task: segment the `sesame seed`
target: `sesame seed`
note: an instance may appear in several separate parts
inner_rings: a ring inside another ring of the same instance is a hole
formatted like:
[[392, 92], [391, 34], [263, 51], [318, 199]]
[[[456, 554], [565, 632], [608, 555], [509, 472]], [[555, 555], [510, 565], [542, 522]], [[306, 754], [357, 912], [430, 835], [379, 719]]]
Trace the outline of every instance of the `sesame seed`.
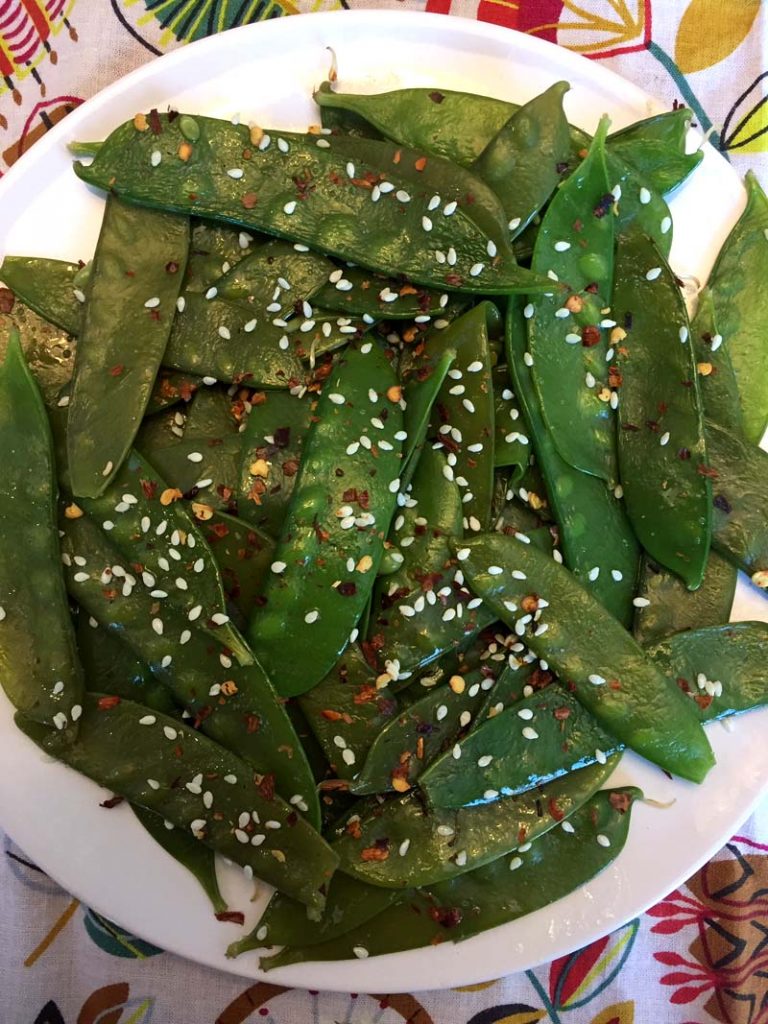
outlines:
[[526, 366], [531, 367], [534, 363], [533, 357], [529, 351], [526, 351], [523, 356], [523, 360]]
[[170, 726], [164, 726], [163, 729], [164, 734], [167, 739], [172, 741], [176, 739], [178, 735], [177, 730]]
[[662, 446], [666, 446], [670, 439], [670, 435], [669, 431], [665, 431], [661, 436], [658, 443]]
[[571, 247], [571, 243], [567, 241], [562, 240], [555, 242], [554, 247], [555, 252], [563, 252], [568, 251]]
[[488, 567], [487, 571], [489, 575], [494, 576], [502, 574], [503, 568], [497, 565], [493, 565]]
[[215, 286], [211, 286], [205, 293], [205, 298], [210, 301], [214, 299], [218, 295], [218, 290]]
[[180, 644], [183, 645], [187, 644], [191, 638], [191, 631], [185, 628], [180, 635]]
[[492, 755], [483, 755], [478, 759], [477, 764], [479, 768], [484, 768], [490, 765], [493, 759]]
[[304, 621], [308, 624], [312, 624], [318, 620], [319, 616], [319, 612], [316, 608], [307, 613], [304, 617]]
[[191, 462], [195, 463], [199, 463], [203, 461], [203, 454], [199, 452], [191, 452], [187, 454], [187, 459]]
[[432, 230], [433, 224], [431, 219], [427, 216], [423, 216], [421, 222], [422, 227], [424, 231], [429, 232]]
[[220, 626], [225, 624], [229, 622], [230, 620], [229, 616], [222, 612], [216, 612], [211, 616], [211, 620], [215, 625]]
[[639, 194], [639, 199], [641, 204], [646, 205], [651, 202], [651, 194], [649, 190], [645, 187], [641, 187]]
[[569, 344], [578, 344], [581, 342], [581, 338], [579, 334], [573, 333], [572, 332], [565, 335], [565, 341]]
[[152, 167], [156, 167], [160, 165], [162, 158], [162, 153], [156, 149], [152, 151], [150, 158], [150, 162]]
[[660, 267], [654, 267], [647, 271], [645, 276], [647, 281], [652, 281], [656, 279], [660, 276], [662, 271]]
[[218, 334], [222, 339], [227, 340], [231, 340], [231, 332], [226, 326], [222, 325], [218, 327]]
[[467, 398], [462, 398], [462, 405], [467, 412], [474, 414], [476, 410], [474, 404], [471, 400]]
[[600, 567], [596, 566], [589, 570], [588, 575], [588, 579], [593, 582], [597, 580], [600, 574]]
[[606, 682], [605, 678], [598, 674], [594, 673], [588, 676], [588, 681], [593, 685], [604, 685]]
[[114, 466], [113, 462], [110, 459], [105, 465], [102, 471], [102, 477], [108, 477], [112, 473]]
[[450, 216], [454, 214], [456, 210], [458, 205], [456, 201], [451, 201], [447, 203], [443, 209], [443, 214], [446, 216]]
[[638, 608], [643, 608], [648, 607], [651, 603], [649, 599], [642, 597], [637, 597], [633, 599], [633, 605]]
[[435, 715], [437, 721], [442, 721], [446, 717], [448, 713], [448, 709], [445, 704], [441, 704], [437, 709]]
[[512, 871], [519, 869], [523, 863], [522, 857], [516, 856], [510, 859], [509, 866], [509, 870]]
[[406, 855], [410, 846], [410, 839], [403, 840], [398, 849], [399, 855], [404, 856]]
[[530, 740], [535, 740], [539, 738], [539, 734], [530, 726], [525, 726], [522, 731], [522, 735], [525, 739]]
[[667, 215], [662, 220], [660, 226], [661, 233], [664, 234], [668, 233], [672, 225], [671, 217]]
[[144, 304], [145, 308], [152, 309], [158, 307], [160, 304], [160, 298], [155, 296], [148, 299]]
[[617, 582], [623, 581], [623, 575], [622, 571], [616, 569], [612, 569], [611, 572], [612, 579]]
[[157, 721], [156, 716], [152, 715], [145, 715], [139, 719], [139, 724], [146, 726], [154, 725]]
[[607, 762], [607, 758], [604, 752], [598, 748], [595, 751], [595, 755], [596, 761], [600, 764], [604, 764]]
[[571, 834], [575, 833], [575, 828], [570, 822], [566, 820], [561, 823], [561, 827], [564, 832]]
[[610, 847], [611, 843], [609, 838], [604, 834], [598, 834], [596, 838], [598, 844], [605, 848]]
[[163, 635], [163, 623], [161, 619], [154, 617], [151, 623], [153, 631], [158, 635]]
[[689, 331], [688, 327], [684, 325], [680, 327], [679, 332], [679, 336], [680, 342], [684, 344], [687, 342], [689, 335]]
[[73, 288], [73, 294], [76, 300], [81, 303], [84, 303], [86, 298], [84, 293], [81, 289]]
[[188, 614], [188, 620], [192, 622], [197, 620], [200, 616], [202, 612], [202, 606], [198, 604], [191, 609]]
[[470, 276], [475, 277], [480, 275], [484, 269], [484, 264], [479, 262], [473, 264], [469, 271]]
[[283, 212], [288, 215], [292, 215], [295, 211], [297, 206], [297, 202], [295, 200], [291, 200], [283, 206]]
[[411, 198], [407, 191], [401, 189], [396, 192], [395, 196], [398, 201], [402, 203], [406, 203], [410, 201]]
[[519, 227], [521, 223], [521, 217], [515, 217], [509, 221], [508, 225], [509, 231], [516, 231]]
[[369, 956], [369, 952], [364, 946], [357, 945], [352, 947], [352, 951], [355, 957], [359, 959], [364, 959]]
[[526, 574], [519, 570], [513, 570], [511, 574], [514, 579], [522, 580], [526, 580], [527, 578]]
[[339, 405], [343, 405], [346, 400], [344, 396], [338, 393], [331, 393], [328, 397], [330, 401], [334, 404]]
[[723, 340], [721, 335], [719, 333], [714, 335], [711, 341], [711, 351], [717, 351], [722, 343]]

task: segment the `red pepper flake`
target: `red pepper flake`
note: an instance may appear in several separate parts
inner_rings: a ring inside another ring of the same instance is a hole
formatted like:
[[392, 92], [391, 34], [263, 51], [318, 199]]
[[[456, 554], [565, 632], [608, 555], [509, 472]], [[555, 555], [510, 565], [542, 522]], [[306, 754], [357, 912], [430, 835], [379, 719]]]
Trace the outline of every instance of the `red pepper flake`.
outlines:
[[613, 365], [609, 367], [608, 379], [608, 383], [611, 388], [620, 388], [623, 382], [623, 377], [618, 367], [618, 366]]
[[398, 148], [398, 150], [396, 150], [393, 156], [393, 163], [398, 165], [401, 159], [401, 152]]
[[151, 130], [154, 135], [159, 135], [162, 131], [162, 126], [159, 114], [156, 108], [152, 108], [149, 113], [148, 118], [148, 123]]
[[245, 209], [252, 209], [257, 204], [258, 200], [256, 193], [252, 192], [247, 192], [242, 196], [241, 203]]
[[597, 294], [598, 290], [598, 284], [595, 282], [591, 282], [585, 286], [585, 291], [591, 294]]
[[322, 717], [329, 721], [337, 721], [341, 720], [343, 716], [342, 713], [332, 709], [324, 709], [320, 711]]
[[714, 507], [715, 507], [726, 514], [730, 514], [732, 510], [732, 506], [724, 495], [719, 494], [714, 497], [713, 502]]
[[98, 709], [103, 711], [105, 710], [109, 710], [119, 705], [121, 701], [121, 697], [114, 695], [100, 697], [97, 703]]
[[261, 726], [261, 721], [259, 716], [254, 714], [248, 714], [246, 717], [246, 731], [250, 734], [257, 732]]
[[15, 294], [9, 289], [4, 287], [0, 289], [0, 313], [5, 314], [11, 313], [13, 309], [15, 301]]
[[215, 913], [215, 916], [218, 921], [230, 923], [234, 923], [241, 926], [244, 925], [245, 917], [243, 912], [237, 911], [223, 911]]
[[600, 219], [606, 215], [612, 207], [614, 203], [614, 196], [610, 193], [605, 193], [599, 200], [593, 210], [593, 214], [596, 218]]
[[358, 816], [355, 816], [349, 820], [345, 828], [346, 833], [350, 835], [353, 839], [357, 840], [361, 839], [362, 831], [360, 819]]
[[100, 803], [100, 807], [108, 809], [111, 809], [119, 805], [124, 801], [124, 797], [115, 795], [105, 800]]
[[582, 328], [581, 335], [582, 347], [589, 348], [596, 346], [600, 341], [600, 331], [598, 327], [593, 325], [587, 325]]
[[155, 496], [157, 489], [157, 482], [142, 478], [140, 481], [141, 488], [144, 495], [147, 500], [152, 500]]
[[527, 834], [527, 826], [523, 825], [519, 827], [518, 836], [518, 844], [521, 845], [525, 842]]
[[375, 686], [364, 686], [354, 695], [353, 702], [357, 705], [359, 705], [371, 702], [377, 698], [379, 693]]
[[115, 378], [120, 377], [124, 372], [125, 368], [124, 364], [116, 364], [108, 370], [109, 375]]
[[211, 531], [217, 538], [222, 539], [228, 535], [230, 531], [228, 527], [223, 523], [217, 523], [211, 526]]
[[438, 91], [433, 91], [428, 94], [429, 99], [433, 102], [437, 104], [441, 104], [445, 98], [444, 94]]
[[270, 801], [274, 799], [275, 791], [275, 777], [274, 773], [268, 773], [261, 778], [256, 787], [261, 796], [266, 800]]
[[386, 861], [389, 856], [388, 841], [386, 846], [380, 846], [378, 845], [362, 849], [360, 856], [361, 860], [365, 862], [377, 862]]
[[174, 274], [178, 272], [179, 268], [179, 263], [173, 260], [166, 263], [165, 267], [166, 273]]
[[289, 426], [283, 426], [275, 429], [273, 433], [274, 443], [277, 448], [284, 448], [288, 446], [290, 442], [290, 436], [291, 432]]
[[550, 798], [548, 805], [548, 810], [550, 815], [554, 821], [559, 822], [565, 817], [563, 810], [558, 805], [556, 798]]
[[565, 706], [554, 709], [553, 714], [554, 718], [559, 721], [567, 720], [570, 716], [571, 712], [570, 708]]
[[688, 461], [691, 457], [691, 451], [687, 448], [683, 447], [678, 450], [677, 454], [679, 459], [683, 461]]
[[290, 459], [283, 462], [282, 469], [283, 475], [287, 477], [294, 477], [298, 471], [299, 463], [297, 459]]
[[707, 710], [713, 702], [712, 696], [705, 694], [702, 695], [698, 694], [693, 698], [702, 710]]
[[340, 583], [336, 590], [340, 595], [345, 597], [354, 596], [357, 592], [356, 582], [352, 581], [345, 581]]
[[609, 794], [609, 801], [613, 809], [623, 814], [629, 809], [632, 803], [632, 799], [631, 794], [614, 791]]
[[457, 907], [432, 907], [429, 911], [430, 917], [443, 928], [450, 929], [457, 927], [461, 922], [463, 918], [463, 913], [461, 909]]
[[707, 466], [704, 464], [699, 464], [697, 467], [697, 473], [704, 477], [712, 479], [718, 479], [719, 475], [718, 471], [712, 467]]
[[424, 170], [427, 164], [427, 157], [421, 156], [414, 162], [414, 166], [416, 170], [420, 172]]

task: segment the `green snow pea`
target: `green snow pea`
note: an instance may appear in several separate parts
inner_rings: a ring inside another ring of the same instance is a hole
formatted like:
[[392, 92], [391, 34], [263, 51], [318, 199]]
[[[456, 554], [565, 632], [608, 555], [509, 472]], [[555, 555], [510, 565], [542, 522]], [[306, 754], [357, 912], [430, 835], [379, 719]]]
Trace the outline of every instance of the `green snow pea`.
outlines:
[[152, 597], [152, 591], [122, 565], [122, 555], [86, 515], [73, 520], [62, 519], [66, 582], [71, 595], [86, 612], [115, 633], [153, 672], [202, 731], [250, 764], [258, 773], [271, 777], [278, 790], [314, 821], [319, 821], [319, 809], [312, 774], [284, 706], [278, 701], [271, 683], [257, 663], [245, 666], [234, 665], [230, 650], [196, 628], [196, 620], [173, 606], [163, 606], [164, 598]]
[[608, 142], [610, 151], [633, 167], [639, 177], [652, 190], [664, 195], [671, 193], [696, 169], [703, 159], [703, 151], [699, 148], [690, 153], [686, 152], [687, 138], [692, 116], [690, 109], [681, 106], [673, 110], [651, 116], [617, 131], [610, 136]]
[[428, 809], [412, 794], [380, 803], [377, 798], [369, 798], [348, 820], [337, 827], [331, 849], [340, 857], [339, 870], [357, 879], [388, 888], [400, 889], [432, 884], [473, 870], [530, 842], [567, 817], [599, 789], [615, 766], [617, 758], [610, 758], [605, 765], [597, 764], [572, 773], [545, 787], [541, 787], [518, 796], [461, 809]]
[[298, 477], [276, 549], [272, 572], [263, 592], [263, 605], [252, 614], [249, 635], [254, 651], [283, 697], [305, 693], [326, 676], [345, 648], [371, 593], [400, 486], [402, 414], [395, 373], [384, 349], [369, 341], [357, 349], [348, 349], [326, 381], [305, 442]]
[[109, 197], [85, 296], [85, 306], [76, 354], [68, 423], [68, 460], [72, 491], [80, 497], [96, 497], [106, 489], [133, 443], [147, 405], [166, 346], [183, 277], [189, 247], [189, 225], [186, 219], [131, 207]]
[[[532, 273], [517, 266], [506, 239], [503, 212], [491, 191], [471, 173], [444, 161], [386, 143], [341, 136], [329, 137], [283, 133], [263, 136], [258, 146], [251, 146], [248, 127], [199, 116], [200, 139], [192, 144], [183, 139], [177, 118], [172, 121], [160, 115], [159, 134], [138, 131], [131, 121], [117, 128], [100, 147], [89, 167], [77, 162], [74, 170], [84, 180], [133, 202], [181, 213], [203, 215], [279, 235], [388, 274], [404, 274], [424, 285], [483, 293], [538, 290], [544, 284]], [[457, 202], [453, 217], [428, 208], [434, 195], [445, 205]], [[458, 258], [448, 269], [435, 258], [435, 250], [445, 254], [453, 246]], [[393, 189], [381, 191], [382, 182]]]
[[239, 611], [242, 621], [246, 623], [251, 610], [262, 588], [274, 556], [274, 541], [248, 522], [221, 512], [215, 512], [211, 519], [200, 523], [199, 527], [208, 542], [220, 574], [222, 584], [227, 600]]
[[260, 961], [260, 968], [265, 971], [299, 962], [367, 957], [465, 939], [484, 930], [516, 920], [573, 892], [605, 868], [619, 855], [627, 839], [632, 802], [642, 797], [640, 790], [628, 788], [599, 791], [577, 809], [569, 820], [572, 829], [552, 829], [525, 849], [450, 880], [432, 885], [412, 893], [369, 920], [321, 944], [298, 943]]
[[141, 566], [142, 583], [163, 602], [157, 616], [162, 620], [164, 609], [170, 606], [176, 608], [231, 651], [241, 664], [248, 664], [254, 659], [245, 641], [226, 615], [222, 583], [213, 554], [195, 520], [187, 514], [176, 490], [169, 487], [137, 452], [131, 451], [100, 497], [79, 499], [80, 506], [109, 533], [110, 541], [120, 552], [130, 566]]
[[569, 127], [563, 109], [563, 97], [570, 87], [567, 82], [558, 82], [516, 111], [472, 164], [473, 171], [497, 192], [505, 211], [513, 238], [521, 233], [548, 200], [559, 184], [563, 172], [567, 169], [571, 150]]
[[602, 324], [601, 309], [609, 305], [613, 268], [613, 197], [610, 193], [605, 161], [605, 138], [608, 124], [604, 118], [583, 162], [557, 191], [542, 220], [534, 250], [532, 266], [539, 273], [556, 275], [553, 279], [567, 284], [569, 294], [565, 297], [555, 283], [549, 296], [538, 296], [524, 309], [528, 322], [528, 356], [545, 423], [562, 458], [570, 465], [613, 484], [616, 478], [614, 415], [608, 402], [600, 397], [606, 366], [607, 339]]
[[460, 559], [471, 589], [523, 638], [533, 652], [545, 660], [560, 678], [568, 680], [576, 697], [615, 738], [671, 773], [700, 783], [714, 762], [712, 751], [692, 709], [673, 682], [660, 673], [622, 626], [561, 566], [535, 548], [497, 533], [453, 543], [457, 549], [464, 544]]
[[511, 484], [516, 483], [522, 476], [529, 463], [531, 450], [528, 436], [521, 430], [520, 413], [516, 399], [511, 387], [511, 375], [507, 366], [503, 365], [494, 367], [492, 372], [494, 400], [494, 426], [495, 432], [494, 463], [496, 468], [513, 467], [508, 479]]
[[619, 425], [618, 436], [619, 468], [627, 511], [639, 541], [652, 558], [679, 575], [691, 590], [701, 585], [709, 551], [711, 536], [712, 487], [709, 478], [700, 472], [707, 459], [697, 372], [686, 308], [674, 275], [652, 241], [637, 229], [620, 236], [617, 250], [614, 316], [625, 325], [617, 364], [621, 374], [617, 389]]
[[706, 421], [706, 430], [708, 453], [713, 479], [713, 545], [717, 552], [748, 574], [755, 585], [763, 589], [768, 588], [768, 525], [765, 520], [768, 506], [768, 453], [710, 421]]
[[132, 810], [142, 826], [162, 849], [195, 877], [210, 901], [216, 915], [225, 913], [228, 908], [219, 888], [216, 872], [214, 851], [200, 842], [189, 832], [183, 831], [157, 814], [142, 807], [132, 805]]
[[393, 682], [468, 641], [493, 619], [465, 588], [449, 546], [449, 538], [462, 536], [462, 503], [458, 485], [446, 471], [450, 469], [442, 452], [426, 446], [416, 468], [408, 503], [397, 515], [389, 538], [401, 557], [400, 565], [389, 575], [380, 577], [375, 587], [369, 640], [373, 634], [378, 638], [379, 663], [393, 667]]
[[606, 147], [606, 169], [610, 188], [613, 194], [619, 196], [616, 205], [617, 214], [616, 233], [618, 235], [628, 230], [634, 225], [651, 237], [664, 256], [668, 257], [672, 241], [672, 230], [673, 224], [670, 210], [661, 193], [647, 187], [642, 178], [632, 165], [624, 161], [611, 149]]
[[456, 356], [436, 397], [428, 433], [447, 453], [448, 471], [460, 488], [464, 527], [475, 532], [489, 528], [494, 481], [495, 450], [494, 397], [491, 373], [492, 360], [488, 331], [489, 313], [482, 302], [462, 316], [447, 330], [443, 340], [456, 348]]
[[[40, 390], [43, 401], [50, 415], [60, 416], [69, 399], [69, 387], [74, 359], [74, 346], [71, 337], [59, 328], [49, 323], [21, 302], [14, 301], [10, 313], [0, 313], [0, 361], [4, 357], [13, 327], [18, 330], [26, 362]], [[58, 404], [66, 394], [62, 407]], [[58, 447], [56, 453], [58, 465]], [[56, 435], [53, 440], [58, 443]]]
[[76, 263], [50, 259], [21, 256], [5, 256], [0, 267], [0, 278], [24, 304], [51, 323], [61, 328], [71, 335], [78, 335], [81, 326], [85, 281], [77, 283], [82, 275], [84, 267]]
[[761, 622], [739, 622], [686, 631], [669, 637], [646, 652], [692, 698], [702, 721], [707, 722], [768, 704], [768, 687], [765, 670], [768, 647], [768, 624]]
[[548, 782], [568, 772], [583, 768], [623, 749], [567, 691], [557, 686], [549, 686], [492, 717], [456, 743], [452, 751], [446, 753], [430, 764], [419, 778], [419, 784], [431, 806], [457, 808], [513, 796]]
[[260, 239], [253, 234], [228, 225], [210, 221], [194, 219], [191, 226], [190, 252], [184, 282], [184, 292], [204, 292], [224, 274], [252, 252], [255, 245], [260, 244]]
[[368, 663], [359, 647], [353, 644], [349, 646], [327, 676], [298, 700], [299, 706], [337, 776], [341, 779], [350, 779], [357, 775], [373, 742], [380, 733], [398, 712], [398, 700], [385, 681], [378, 683], [376, 673]]
[[156, 435], [142, 432], [137, 439], [137, 450], [170, 488], [179, 490], [186, 497], [192, 500], [192, 511], [196, 518], [203, 520], [209, 518], [211, 510], [236, 511], [242, 444], [242, 436], [236, 433], [220, 438], [182, 438], [167, 444], [169, 432], [161, 432], [160, 444]]
[[416, 319], [419, 323], [451, 314], [453, 310], [461, 308], [462, 301], [435, 290], [405, 282], [398, 278], [389, 278], [374, 274], [359, 268], [334, 268], [327, 281], [312, 297], [318, 307], [344, 314], [387, 320]]
[[711, 549], [700, 587], [695, 591], [690, 591], [676, 575], [665, 570], [647, 557], [643, 558], [638, 594], [641, 604], [635, 608], [633, 635], [643, 647], [681, 631], [720, 624], [729, 620], [735, 593], [738, 569]]
[[722, 344], [722, 337], [717, 331], [713, 295], [709, 287], [705, 287], [699, 295], [699, 305], [691, 327], [691, 332], [697, 364], [701, 400], [705, 416], [732, 433], [743, 436], [742, 410], [738, 384], [727, 346]]
[[312, 908], [323, 909], [323, 890], [335, 870], [338, 859], [319, 834], [259, 778], [248, 764], [207, 737], [172, 718], [128, 701], [87, 693], [77, 743], [68, 743], [65, 738], [17, 713], [16, 723], [42, 749], [126, 799], [159, 815], [241, 866], [250, 868], [255, 876]]
[[6, 694], [15, 707], [34, 720], [67, 732], [68, 739], [77, 733], [84, 686], [62, 574], [60, 549], [56, 525], [57, 489], [50, 428], [40, 392], [25, 361], [18, 332], [13, 330], [0, 372], [0, 438], [3, 454], [3, 471], [0, 483], [0, 534], [5, 539], [0, 575], [0, 679]]
[[495, 681], [493, 675], [486, 675], [483, 667], [462, 675], [454, 674], [446, 684], [439, 685], [405, 707], [382, 729], [369, 750], [364, 765], [349, 789], [357, 795], [394, 791], [402, 793], [410, 789], [425, 769], [459, 733], [467, 728], [484, 702], [487, 692], [493, 688]]
[[242, 448], [239, 484], [239, 510], [241, 515], [258, 526], [271, 536], [279, 535], [297, 479], [303, 451], [312, 416], [312, 402], [308, 396], [299, 398], [287, 392], [267, 391], [254, 396], [241, 438]]
[[115, 632], [103, 626], [94, 618], [81, 610], [77, 617], [77, 650], [83, 669], [87, 688], [120, 696], [167, 714], [173, 714], [177, 707], [168, 688], [153, 676], [148, 665], [135, 654], [120, 638]]
[[403, 385], [406, 408], [404, 414], [404, 427], [407, 437], [404, 446], [401, 478], [407, 487], [415, 471], [426, 438], [434, 403], [456, 358], [457, 348], [454, 342], [455, 335], [450, 328], [448, 330], [433, 328], [415, 350], [406, 349], [401, 358], [400, 375]]
[[298, 946], [316, 945], [336, 939], [374, 917], [401, 898], [399, 891], [368, 885], [338, 871], [330, 882], [322, 915], [316, 920], [308, 916], [306, 907], [297, 901], [278, 893], [274, 895], [256, 926], [249, 935], [231, 944], [227, 951], [227, 957], [236, 957], [250, 950], [279, 945]]
[[[638, 545], [622, 505], [607, 488], [603, 481], [574, 469], [562, 459], [544, 422], [532, 378], [532, 370], [525, 361], [526, 343], [524, 321], [521, 316], [520, 303], [510, 302], [508, 307], [506, 340], [508, 364], [511, 370], [515, 391], [540, 470], [543, 475], [551, 509], [556, 519], [565, 563], [582, 585], [625, 625], [631, 624], [639, 557]], [[525, 489], [526, 500], [540, 506], [543, 496], [542, 492]]]
[[219, 297], [248, 305], [259, 318], [262, 326], [276, 318], [288, 318], [295, 314], [295, 302], [302, 303], [312, 299], [327, 281], [335, 266], [327, 257], [300, 245], [298, 251], [293, 244], [277, 239], [273, 239], [258, 246], [251, 255], [241, 261], [213, 282]]
[[768, 317], [765, 283], [768, 273], [768, 199], [754, 174], [749, 171], [746, 176], [747, 206], [722, 247], [708, 284], [712, 292], [717, 325], [734, 367], [741, 398], [744, 434], [748, 441], [759, 443], [768, 423], [768, 362], [765, 356], [765, 341]]

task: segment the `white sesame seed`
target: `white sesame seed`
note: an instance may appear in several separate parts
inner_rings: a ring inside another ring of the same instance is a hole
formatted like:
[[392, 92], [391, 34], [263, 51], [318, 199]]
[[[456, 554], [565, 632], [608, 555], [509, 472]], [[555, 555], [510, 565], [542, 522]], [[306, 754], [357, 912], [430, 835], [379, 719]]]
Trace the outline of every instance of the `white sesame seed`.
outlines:
[[526, 351], [523, 356], [523, 360], [526, 366], [531, 367], [534, 363], [533, 357], [529, 351]]
[[424, 231], [429, 232], [432, 230], [433, 224], [431, 219], [427, 216], [423, 216], [421, 222], [422, 227]]
[[588, 681], [593, 685], [604, 685], [606, 682], [605, 678], [600, 675], [596, 673], [588, 675]]
[[530, 740], [535, 740], [539, 738], [539, 734], [530, 726], [525, 726], [522, 731], [522, 735], [525, 739]]
[[482, 768], [486, 767], [490, 765], [493, 759], [492, 755], [483, 755], [478, 759], [477, 763], [478, 767]]
[[595, 757], [596, 761], [600, 764], [604, 764], [607, 762], [607, 758], [604, 752], [598, 748], [595, 751]]
[[484, 269], [484, 263], [478, 262], [473, 264], [469, 271], [470, 277], [476, 277], [480, 275]]
[[445, 205], [443, 209], [443, 214], [446, 216], [450, 216], [454, 214], [456, 210], [458, 205], [456, 201], [451, 201]]
[[197, 463], [202, 462], [204, 457], [202, 453], [198, 452], [191, 452], [187, 454], [187, 458], [190, 462]]
[[612, 569], [611, 572], [612, 579], [616, 582], [619, 582], [623, 580], [623, 575], [622, 571], [616, 569]]
[[210, 286], [207, 290], [204, 297], [208, 300], [212, 300], [218, 295], [218, 290], [216, 286]]
[[662, 271], [660, 267], [654, 267], [647, 271], [645, 276], [648, 281], [652, 281], [656, 279], [660, 276]]
[[202, 606], [198, 604], [191, 609], [188, 614], [188, 620], [192, 622], [197, 620], [200, 616], [202, 612]]
[[588, 575], [588, 579], [593, 582], [597, 580], [600, 574], [600, 566], [595, 566], [589, 570]]
[[346, 400], [344, 396], [338, 393], [331, 393], [328, 397], [330, 401], [334, 404], [339, 405], [343, 405]]
[[611, 843], [609, 838], [603, 834], [598, 834], [596, 838], [598, 844], [605, 848], [610, 847]]
[[406, 203], [410, 201], [410, 195], [406, 191], [401, 189], [396, 192], [395, 196], [398, 201], [402, 203]]
[[176, 739], [178, 735], [177, 730], [170, 726], [164, 726], [163, 729], [164, 734], [167, 739], [172, 741]]
[[661, 446], [666, 446], [670, 439], [670, 435], [669, 431], [665, 431], [660, 437], [659, 442]]
[[304, 617], [304, 621], [308, 624], [312, 624], [318, 620], [319, 616], [319, 612], [316, 608], [308, 612]]
[[73, 294], [76, 300], [81, 303], [84, 303], [86, 299], [84, 292], [81, 289], [75, 288], [73, 290]]
[[641, 204], [646, 205], [651, 202], [651, 194], [649, 190], [645, 187], [641, 187], [639, 194], [639, 199]]
[[149, 714], [151, 715], [145, 715], [139, 719], [139, 724], [146, 726], [154, 725], [157, 721], [156, 716]]
[[688, 339], [689, 335], [689, 330], [687, 326], [684, 325], [679, 328], [679, 338], [681, 343], [686, 343]]
[[554, 250], [557, 252], [563, 252], [568, 251], [571, 247], [571, 243], [567, 241], [562, 240], [554, 243]]
[[718, 350], [723, 340], [722, 336], [719, 333], [714, 335], [711, 341], [710, 347], [713, 352]]
[[352, 947], [352, 951], [355, 957], [359, 959], [364, 959], [369, 956], [369, 952], [364, 946], [357, 945]]
[[162, 153], [156, 149], [152, 151], [150, 158], [150, 162], [152, 167], [156, 167], [160, 165], [162, 158]]
[[522, 858], [518, 856], [514, 856], [509, 863], [509, 870], [512, 871], [519, 869], [522, 866], [523, 862]]
[[668, 233], [672, 225], [671, 217], [667, 215], [662, 220], [660, 226], [661, 233], [664, 234]]

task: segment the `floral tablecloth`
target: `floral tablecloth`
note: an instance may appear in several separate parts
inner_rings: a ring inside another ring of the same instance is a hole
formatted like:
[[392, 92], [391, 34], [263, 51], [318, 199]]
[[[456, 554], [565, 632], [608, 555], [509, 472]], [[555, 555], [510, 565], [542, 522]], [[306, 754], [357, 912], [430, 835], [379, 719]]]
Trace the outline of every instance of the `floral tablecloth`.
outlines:
[[[647, 914], [586, 948], [538, 969], [465, 990], [372, 996], [290, 990], [215, 973], [159, 950], [80, 905], [38, 869], [6, 836], [0, 861], [0, 1024], [238, 1024], [263, 1020], [265, 1024], [529, 1024], [649, 1024], [765, 1024], [768, 1020], [768, 802], [709, 864]], [[759, 0], [408, 0], [377, 3], [355, 0], [207, 0], [0, 0], [0, 172], [5, 170], [46, 131], [82, 101], [129, 70], [163, 52], [203, 36], [257, 20], [336, 8], [406, 7], [483, 20], [536, 35], [602, 61], [669, 104], [683, 101], [740, 173], [752, 166], [768, 187], [768, 2]]]

